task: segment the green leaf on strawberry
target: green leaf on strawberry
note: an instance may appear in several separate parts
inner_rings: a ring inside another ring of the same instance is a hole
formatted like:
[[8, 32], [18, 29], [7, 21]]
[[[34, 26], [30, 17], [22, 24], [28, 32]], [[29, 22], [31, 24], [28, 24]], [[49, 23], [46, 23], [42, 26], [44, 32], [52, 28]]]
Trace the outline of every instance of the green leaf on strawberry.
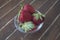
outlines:
[[36, 11], [33, 15], [36, 19], [37, 21], [40, 17], [40, 16]]

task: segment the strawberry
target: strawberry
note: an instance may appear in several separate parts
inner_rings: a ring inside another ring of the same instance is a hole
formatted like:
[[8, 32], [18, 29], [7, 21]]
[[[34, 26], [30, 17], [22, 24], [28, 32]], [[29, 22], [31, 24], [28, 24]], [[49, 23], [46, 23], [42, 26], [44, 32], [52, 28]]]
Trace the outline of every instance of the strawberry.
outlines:
[[33, 16], [33, 20], [34, 24], [38, 25], [44, 21], [44, 17], [41, 15], [37, 13], [34, 13]]
[[30, 13], [34, 13], [35, 11], [35, 10], [31, 5], [27, 4], [25, 4], [23, 10], [30, 12]]
[[19, 20], [21, 22], [31, 21], [32, 19], [32, 15], [28, 12], [24, 10], [23, 9], [20, 13]]
[[34, 24], [38, 25], [44, 21], [44, 17], [42, 17], [43, 19], [42, 20], [40, 19], [36, 20], [36, 18], [33, 18], [33, 20]]

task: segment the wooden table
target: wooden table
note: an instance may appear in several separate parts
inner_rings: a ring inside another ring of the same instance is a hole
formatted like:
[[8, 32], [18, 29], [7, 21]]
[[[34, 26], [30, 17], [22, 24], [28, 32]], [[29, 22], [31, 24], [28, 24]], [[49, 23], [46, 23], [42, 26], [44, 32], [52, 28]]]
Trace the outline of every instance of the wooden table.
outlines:
[[[38, 10], [42, 13], [45, 14], [46, 18], [45, 16], [45, 21], [43, 26], [38, 32], [31, 34], [26, 34], [22, 33], [17, 30], [16, 29], [14, 26], [14, 20], [13, 20], [15, 16], [18, 12], [20, 7], [20, 4], [21, 0], [0, 0], [0, 40], [24, 40], [22, 39], [27, 40], [60, 40], [60, 0], [25, 0], [25, 3], [30, 3], [34, 8]], [[24, 35], [24, 39], [23, 37]]]

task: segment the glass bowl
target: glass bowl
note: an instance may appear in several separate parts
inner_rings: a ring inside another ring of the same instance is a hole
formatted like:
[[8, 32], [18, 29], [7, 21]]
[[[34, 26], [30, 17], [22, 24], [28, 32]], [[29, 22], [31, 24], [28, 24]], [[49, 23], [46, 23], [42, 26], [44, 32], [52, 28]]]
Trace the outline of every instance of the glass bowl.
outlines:
[[[19, 24], [17, 20], [18, 16], [17, 14], [14, 18], [14, 24], [17, 30], [23, 33], [34, 33], [41, 29], [42, 25], [43, 27], [44, 22], [40, 23], [39, 25], [36, 29], [36, 30], [31, 31], [27, 32], [24, 32], [22, 28], [21, 30], [21, 26], [20, 28]], [[39, 12], [38, 10], [37, 12]]]

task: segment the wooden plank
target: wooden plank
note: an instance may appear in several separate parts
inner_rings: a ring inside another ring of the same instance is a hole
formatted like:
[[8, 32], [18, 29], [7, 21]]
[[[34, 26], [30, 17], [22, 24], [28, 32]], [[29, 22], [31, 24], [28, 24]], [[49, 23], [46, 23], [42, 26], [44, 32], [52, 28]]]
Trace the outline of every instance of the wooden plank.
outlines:
[[17, 3], [21, 0], [16, 1], [18, 0], [13, 0], [11, 1], [4, 7], [0, 9], [0, 20], [3, 15], [7, 14], [8, 11], [12, 9], [16, 4], [17, 6]]
[[60, 30], [60, 15], [58, 18], [51, 27], [50, 30], [49, 29], [46, 33], [40, 40], [55, 40], [57, 35], [59, 34]]
[[[37, 32], [33, 34], [29, 34], [25, 39], [26, 40], [37, 40], [41, 35], [48, 27], [52, 22], [55, 18], [60, 12], [58, 12], [60, 11], [59, 6], [59, 2], [57, 2], [57, 3], [48, 13], [45, 18], [45, 22], [42, 28]], [[58, 11], [57, 11], [57, 10], [58, 10]]]
[[8, 1], [10, 0], [0, 0], [0, 7]]

